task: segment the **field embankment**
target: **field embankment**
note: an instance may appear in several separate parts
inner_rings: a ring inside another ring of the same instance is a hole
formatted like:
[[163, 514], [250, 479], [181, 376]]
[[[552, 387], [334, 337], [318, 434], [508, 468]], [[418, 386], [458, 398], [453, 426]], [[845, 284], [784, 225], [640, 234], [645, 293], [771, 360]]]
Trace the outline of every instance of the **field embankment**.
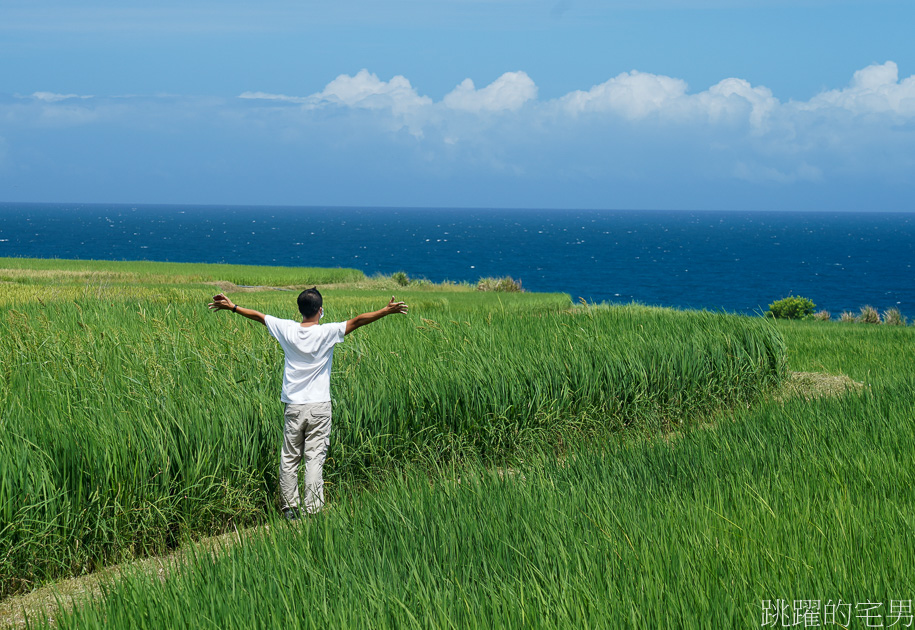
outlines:
[[[88, 282], [83, 277], [46, 283], [41, 273], [33, 284], [21, 277], [4, 287], [0, 305], [0, 549], [4, 550], [0, 594], [21, 592], [50, 579], [82, 573], [128, 558], [161, 553], [185, 539], [263, 520], [273, 510], [281, 411], [279, 399], [282, 353], [263, 328], [242, 318], [206, 311], [211, 288], [164, 283], [168, 278], [144, 276]], [[332, 493], [335, 480], [369, 479], [376, 473], [413, 460], [505, 462], [525, 450], [566, 447], [577, 438], [618, 432], [653, 433], [732, 405], [746, 407], [784, 377], [784, 348], [771, 323], [742, 317], [630, 307], [571, 307], [567, 296], [407, 290], [397, 293], [412, 305], [411, 313], [354, 334], [338, 349], [335, 360], [335, 430], [326, 471]], [[326, 293], [327, 317], [333, 322], [379, 306], [390, 294], [343, 289]], [[296, 317], [293, 293], [246, 292], [244, 305], [290, 319]], [[268, 273], [259, 284], [280, 284]]]

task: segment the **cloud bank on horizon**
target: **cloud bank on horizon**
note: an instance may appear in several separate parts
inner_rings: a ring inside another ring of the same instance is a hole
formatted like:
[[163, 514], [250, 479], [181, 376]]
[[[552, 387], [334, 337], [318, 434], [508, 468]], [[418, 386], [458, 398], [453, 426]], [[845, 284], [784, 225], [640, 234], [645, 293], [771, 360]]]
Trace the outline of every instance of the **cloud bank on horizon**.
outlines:
[[300, 104], [305, 109], [339, 106], [344, 108], [389, 110], [392, 114], [403, 117], [408, 128], [422, 110], [427, 110], [426, 123], [446, 115], [446, 109], [474, 112], [516, 112], [529, 103], [541, 114], [564, 115], [571, 118], [588, 113], [601, 113], [632, 121], [654, 117], [655, 122], [680, 123], [746, 123], [755, 132], [764, 132], [776, 119], [788, 124], [802, 112], [818, 112], [824, 119], [842, 112], [853, 115], [892, 115], [897, 122], [915, 116], [915, 75], [900, 81], [897, 63], [888, 61], [858, 70], [847, 87], [823, 92], [808, 101], [782, 103], [764, 86], [755, 87], [743, 79], [726, 78], [703, 92], [689, 94], [686, 82], [676, 78], [637, 71], [625, 72], [587, 90], [576, 90], [557, 99], [537, 103], [537, 85], [524, 71], [506, 72], [486, 87], [477, 89], [471, 79], [465, 79], [439, 102], [419, 94], [406, 77], [398, 75], [386, 82], [364, 68], [353, 76], [342, 74], [332, 81], [320, 92], [304, 97], [247, 91], [238, 98]]
[[[748, 121], [758, 128], [781, 104], [765, 86], [754, 87], [743, 79], [727, 78], [703, 92], [689, 95], [687, 83], [680, 79], [633, 70], [621, 74], [587, 90], [578, 90], [543, 104], [549, 106], [554, 104], [567, 113], [612, 112], [630, 119], [639, 119], [653, 113], [666, 114], [682, 120], [696, 115], [714, 121], [749, 106]], [[843, 109], [855, 114], [886, 113], [915, 116], [915, 75], [900, 81], [898, 67], [892, 60], [856, 71], [848, 87], [826, 91], [803, 103], [788, 102], [785, 107], [800, 111]], [[248, 91], [241, 94], [239, 98], [283, 101], [300, 104], [313, 108], [329, 105], [375, 109], [388, 108], [402, 113], [437, 104], [430, 98], [419, 94], [405, 77], [398, 75], [386, 82], [365, 68], [354, 75], [341, 74], [320, 92], [304, 97]], [[477, 89], [469, 77], [444, 96], [440, 102], [445, 108], [469, 111], [518, 111], [524, 104], [537, 100], [537, 85], [524, 71], [505, 73], [486, 87]], [[35, 94], [37, 98], [49, 99], [49, 93]], [[65, 98], [77, 95], [52, 95]]]
[[897, 64], [890, 60], [857, 70], [845, 87], [826, 90], [805, 101], [779, 101], [769, 88], [738, 78], [725, 78], [703, 91], [691, 92], [683, 79], [633, 70], [553, 99], [539, 99], [537, 83], [522, 70], [507, 72], [481, 88], [468, 77], [438, 101], [419, 92], [404, 75], [384, 80], [366, 69], [334, 78], [319, 91], [297, 96], [249, 90], [234, 98], [174, 96], [97, 96], [43, 92], [0, 99], [0, 181], [19, 181], [25, 196], [40, 200], [41, 179], [29, 177], [45, 167], [74, 199], [94, 185], [138, 201], [183, 201], [162, 192], [186, 190], [192, 180], [198, 183], [199, 201], [262, 203], [596, 207], [734, 207], [740, 199], [760, 195], [749, 207], [800, 207], [831, 205], [845, 209], [913, 210], [896, 201], [912, 191], [915, 168], [915, 75], [900, 80]]

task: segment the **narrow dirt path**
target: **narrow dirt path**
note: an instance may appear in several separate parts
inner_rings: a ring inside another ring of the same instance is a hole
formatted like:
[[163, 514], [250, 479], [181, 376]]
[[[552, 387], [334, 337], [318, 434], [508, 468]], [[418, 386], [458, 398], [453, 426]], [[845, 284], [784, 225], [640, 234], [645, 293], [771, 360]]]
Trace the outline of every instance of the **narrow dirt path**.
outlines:
[[176, 569], [193, 559], [194, 551], [204, 551], [215, 554], [222, 553], [240, 541], [269, 531], [269, 525], [263, 525], [203, 539], [186, 545], [169, 554], [115, 565], [94, 573], [59, 581], [26, 594], [12, 597], [0, 602], [0, 629], [18, 629], [26, 627], [26, 616], [34, 620], [44, 615], [52, 623], [61, 603], [68, 610], [80, 603], [101, 595], [103, 585], [115, 583], [122, 574], [136, 572], [158, 577], [162, 581]]

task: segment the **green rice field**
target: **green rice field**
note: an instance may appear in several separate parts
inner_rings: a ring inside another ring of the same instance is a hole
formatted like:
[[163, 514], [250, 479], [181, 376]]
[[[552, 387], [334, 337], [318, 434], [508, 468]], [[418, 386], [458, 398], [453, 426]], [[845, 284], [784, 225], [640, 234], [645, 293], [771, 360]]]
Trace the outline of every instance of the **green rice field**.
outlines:
[[219, 281], [243, 285], [268, 285], [272, 286], [352, 283], [366, 279], [361, 271], [352, 269], [298, 268], [216, 264], [137, 261], [124, 262], [108, 261], [19, 258], [0, 257], [0, 282], [11, 282], [32, 285], [57, 285], [77, 282], [93, 284], [195, 284]]
[[[278, 519], [275, 501], [282, 353], [263, 328], [243, 318], [205, 310], [214, 288], [185, 280], [180, 268], [94, 282], [80, 276], [47, 281], [48, 266], [35, 281], [7, 280], [0, 298], [0, 410], [0, 548], [5, 596], [132, 558], [161, 554], [194, 538], [257, 525], [257, 531], [215, 555], [204, 548], [164, 579], [129, 570], [100, 596], [54, 616], [60, 627], [517, 627], [760, 627], [766, 602], [804, 600], [884, 603], [913, 599], [915, 424], [915, 328], [782, 321], [629, 306], [573, 306], [565, 295], [487, 293], [413, 285], [396, 290], [412, 311], [356, 332], [337, 350], [333, 383], [335, 424], [327, 470], [331, 508], [293, 527]], [[382, 306], [392, 291], [341, 286], [324, 293], [330, 322]], [[815, 391], [780, 395], [790, 370], [847, 376], [863, 384], [820, 396]], [[282, 317], [295, 318], [295, 292], [257, 291], [230, 295], [237, 303]], [[264, 269], [257, 285], [284, 286]]]

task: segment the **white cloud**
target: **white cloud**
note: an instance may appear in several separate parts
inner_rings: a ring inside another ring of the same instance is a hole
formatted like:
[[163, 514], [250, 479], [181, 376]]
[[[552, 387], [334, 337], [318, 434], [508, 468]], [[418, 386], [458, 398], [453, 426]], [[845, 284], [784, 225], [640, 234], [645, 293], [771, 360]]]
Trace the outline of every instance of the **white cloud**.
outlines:
[[667, 105], [684, 97], [687, 89], [686, 82], [666, 76], [639, 72], [634, 70], [619, 75], [586, 91], [578, 91], [572, 92], [559, 99], [562, 106], [569, 112], [574, 114], [588, 112], [615, 112], [631, 119], [643, 118], [649, 114], [664, 109]]
[[246, 91], [239, 95], [240, 99], [268, 100], [301, 104], [310, 110], [331, 104], [356, 109], [389, 110], [396, 114], [401, 114], [413, 112], [432, 103], [430, 97], [420, 96], [405, 77], [398, 75], [387, 81], [380, 80], [376, 75], [363, 68], [354, 76], [342, 74], [326, 85], [322, 91], [306, 97], [293, 96], [255, 91]]
[[805, 110], [816, 110], [834, 108], [840, 108], [855, 114], [890, 113], [906, 116], [915, 116], [915, 76], [911, 76], [900, 82], [898, 76], [898, 65], [891, 60], [883, 64], [875, 64], [855, 72], [849, 87], [839, 90], [832, 90], [819, 94], [806, 103], [797, 104], [799, 108]]
[[90, 95], [64, 94], [40, 91], [32, 93], [31, 97], [38, 100], [51, 103], [72, 99], [90, 99], [94, 97]]
[[[268, 101], [301, 105], [300, 112], [336, 106], [342, 109], [339, 115], [346, 115], [346, 110], [368, 110], [377, 112], [377, 124], [379, 128], [395, 132], [406, 127], [412, 135], [418, 138], [423, 137], [423, 127], [428, 117], [423, 112], [434, 103], [429, 97], [420, 96], [405, 77], [398, 75], [385, 82], [364, 68], [353, 76], [342, 74], [326, 85], [323, 91], [304, 97], [254, 91], [246, 91], [239, 95], [240, 99]], [[284, 133], [292, 136], [296, 135], [288, 129]], [[300, 120], [307, 120], [307, 116], [299, 116]]]
[[724, 118], [731, 117], [749, 107], [748, 119], [751, 126], [756, 129], [764, 127], [769, 117], [779, 107], [779, 102], [768, 88], [762, 87], [754, 87], [748, 82], [742, 79], [730, 78], [721, 81], [704, 92], [697, 94], [694, 98], [712, 123]]
[[323, 91], [309, 97], [308, 102], [317, 105], [325, 103], [335, 103], [353, 108], [376, 109], [389, 109], [395, 113], [405, 113], [433, 103], [429, 97], [420, 96], [405, 77], [398, 75], [386, 82], [381, 80], [374, 74], [363, 68], [354, 76], [342, 74], [328, 84]]
[[238, 98], [256, 100], [271, 100], [296, 103], [304, 103], [308, 102], [308, 98], [290, 96], [279, 94], [247, 91], [240, 94]]
[[[659, 120], [673, 124], [692, 124], [731, 125], [745, 123], [757, 135], [770, 131], [773, 120], [789, 126], [799, 111], [817, 112], [828, 117], [827, 110], [845, 110], [854, 114], [884, 114], [915, 115], [915, 75], [899, 82], [897, 65], [892, 61], [858, 70], [847, 88], [824, 92], [805, 102], [781, 103], [766, 86], [755, 86], [740, 78], [726, 78], [704, 91], [689, 94], [687, 82], [674, 77], [636, 71], [624, 72], [587, 90], [576, 90], [550, 102], [537, 101], [538, 87], [524, 71], [507, 72], [485, 87], [478, 89], [468, 77], [437, 103], [417, 91], [405, 77], [398, 75], [385, 82], [364, 68], [354, 75], [340, 75], [318, 92], [305, 97], [252, 91], [243, 92], [238, 98], [276, 101], [302, 105], [309, 109], [333, 105], [354, 109], [383, 110], [410, 118], [412, 126], [447, 122], [449, 109], [478, 114], [501, 111], [517, 112], [527, 105], [531, 116], [557, 111], [572, 119], [582, 114], [608, 115], [630, 120]], [[76, 96], [42, 93], [47, 102]]]
[[538, 89], [532, 79], [523, 71], [517, 72], [507, 72], [484, 88], [477, 90], [472, 80], [467, 78], [452, 91], [444, 97], [443, 104], [448, 108], [472, 112], [491, 111], [516, 111], [529, 101], [536, 99]]
[[610, 113], [632, 120], [638, 120], [653, 115], [672, 122], [693, 122], [697, 120], [712, 123], [726, 123], [745, 120], [755, 129], [762, 128], [771, 114], [778, 108], [779, 102], [766, 87], [754, 87], [747, 81], [737, 78], [727, 78], [705, 91], [694, 94], [687, 94], [688, 85], [683, 80], [662, 75], [632, 71], [617, 76], [586, 91], [575, 91], [557, 100], [563, 109], [573, 115], [587, 112]]

